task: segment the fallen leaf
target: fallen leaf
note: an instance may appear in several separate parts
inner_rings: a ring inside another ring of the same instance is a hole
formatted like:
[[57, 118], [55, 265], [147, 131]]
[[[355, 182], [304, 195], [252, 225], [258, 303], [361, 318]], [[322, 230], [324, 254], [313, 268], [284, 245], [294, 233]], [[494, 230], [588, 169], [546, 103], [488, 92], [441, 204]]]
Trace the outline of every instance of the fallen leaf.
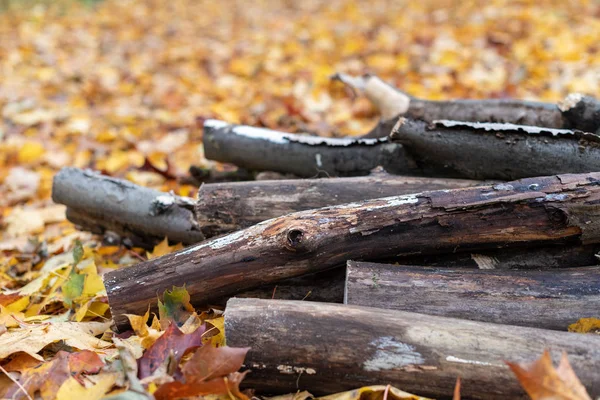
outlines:
[[174, 321], [178, 326], [182, 326], [195, 311], [190, 302], [190, 296], [185, 287], [173, 287], [173, 290], [166, 290], [163, 294], [163, 301], [158, 300], [159, 317], [163, 330], [170, 321]]
[[581, 318], [575, 323], [569, 325], [568, 330], [569, 332], [584, 333], [600, 333], [600, 319], [596, 318]]
[[[385, 391], [387, 386], [383, 385], [377, 385], [373, 386], [368, 386], [353, 390], [339, 393], [317, 398], [316, 400], [381, 400]], [[388, 387], [387, 400], [430, 400], [430, 399], [405, 392], [398, 389], [392, 386]]]
[[180, 243], [173, 246], [169, 246], [167, 237], [156, 246], [155, 246], [152, 252], [147, 252], [147, 258], [150, 259], [156, 258], [176, 251], [183, 249], [183, 245]]
[[37, 353], [48, 344], [62, 340], [69, 346], [82, 350], [101, 350], [112, 346], [111, 343], [95, 338], [111, 327], [111, 321], [107, 322], [69, 322], [55, 323], [40, 325], [33, 325], [11, 330], [0, 336], [0, 359], [4, 359], [10, 355], [19, 352], [24, 352], [35, 358], [43, 360]]
[[592, 400], [585, 388], [577, 377], [569, 363], [566, 353], [563, 352], [561, 358], [558, 368], [554, 368], [550, 354], [547, 349], [540, 358], [534, 362], [528, 365], [506, 362], [532, 400]]
[[102, 374], [97, 378], [96, 378], [94, 383], [88, 386], [82, 385], [79, 381], [72, 377], [63, 383], [56, 394], [56, 400], [73, 400], [71, 399], [99, 400], [103, 398], [111, 389], [117, 380], [119, 374], [113, 373]]
[[163, 363], [172, 351], [177, 362], [179, 362], [185, 353], [202, 345], [202, 336], [206, 328], [202, 327], [189, 334], [183, 334], [175, 324], [171, 324], [159, 339], [157, 339], [154, 343], [144, 354], [138, 362], [139, 366], [139, 378], [142, 379], [152, 375]]

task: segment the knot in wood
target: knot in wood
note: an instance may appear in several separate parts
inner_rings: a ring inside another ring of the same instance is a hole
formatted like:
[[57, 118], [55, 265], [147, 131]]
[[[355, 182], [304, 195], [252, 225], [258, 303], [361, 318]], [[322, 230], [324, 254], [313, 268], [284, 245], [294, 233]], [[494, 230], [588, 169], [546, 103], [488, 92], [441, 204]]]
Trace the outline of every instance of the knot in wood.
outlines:
[[304, 228], [300, 227], [291, 227], [286, 231], [284, 245], [288, 250], [297, 252], [304, 251], [308, 251], [308, 239], [307, 234]]

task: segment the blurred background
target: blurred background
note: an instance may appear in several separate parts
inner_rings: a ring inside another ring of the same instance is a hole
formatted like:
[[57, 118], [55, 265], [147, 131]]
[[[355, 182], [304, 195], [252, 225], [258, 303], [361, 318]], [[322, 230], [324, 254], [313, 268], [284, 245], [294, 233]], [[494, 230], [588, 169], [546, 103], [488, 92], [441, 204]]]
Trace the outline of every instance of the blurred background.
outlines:
[[[202, 157], [202, 121], [212, 118], [293, 132], [302, 131], [328, 136], [355, 135], [367, 132], [378, 120], [369, 102], [328, 79], [335, 72], [376, 74], [412, 95], [431, 99], [511, 97], [555, 102], [571, 91], [599, 95], [600, 63], [600, 3], [592, 1], [385, 1], [287, 1], [103, 0], [69, 1], [1, 0], [0, 23], [0, 209], [6, 237], [19, 237], [24, 223], [13, 215], [22, 208], [48, 205], [52, 175], [63, 166], [91, 168], [147, 186], [193, 196], [197, 187], [185, 183], [189, 166], [214, 167]], [[42, 232], [44, 225], [38, 224], [24, 233]]]

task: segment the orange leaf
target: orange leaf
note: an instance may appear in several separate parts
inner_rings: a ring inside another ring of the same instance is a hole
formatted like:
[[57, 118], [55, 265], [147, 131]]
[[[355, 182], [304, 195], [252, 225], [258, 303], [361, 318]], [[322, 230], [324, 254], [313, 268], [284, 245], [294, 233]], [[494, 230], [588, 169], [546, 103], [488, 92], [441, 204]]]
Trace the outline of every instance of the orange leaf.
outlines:
[[532, 400], [591, 400], [585, 388], [581, 383], [572, 369], [568, 361], [566, 353], [563, 352], [558, 368], [554, 368], [550, 354], [547, 349], [542, 356], [534, 362], [528, 365], [507, 362], [508, 365], [515, 374], [520, 383]]

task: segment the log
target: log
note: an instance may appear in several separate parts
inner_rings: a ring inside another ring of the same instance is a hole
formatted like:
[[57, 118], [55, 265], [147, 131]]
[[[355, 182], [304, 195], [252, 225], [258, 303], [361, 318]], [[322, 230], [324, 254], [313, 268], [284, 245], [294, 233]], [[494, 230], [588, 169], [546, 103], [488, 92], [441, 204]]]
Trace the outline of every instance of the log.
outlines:
[[528, 398], [505, 362], [529, 363], [540, 357], [545, 349], [551, 349], [556, 363], [561, 351], [566, 351], [574, 370], [593, 398], [600, 395], [599, 377], [597, 367], [600, 362], [600, 336], [486, 323], [406, 312], [365, 307], [308, 302], [233, 298], [229, 301], [225, 313], [225, 328], [228, 345], [234, 347], [252, 347], [245, 358], [245, 366], [253, 371], [247, 375], [244, 384], [263, 393], [285, 393], [307, 390], [316, 395], [335, 393], [377, 383], [389, 384], [420, 395], [450, 398], [457, 377], [461, 378], [461, 394], [467, 398], [494, 399], [523, 399]]
[[568, 326], [581, 318], [594, 317], [600, 308], [600, 267], [585, 267], [557, 270], [482, 270], [439, 268], [382, 264], [348, 261], [345, 290], [345, 304], [407, 311], [486, 322], [561, 330], [566, 330]]
[[600, 171], [600, 136], [584, 132], [494, 123], [474, 123], [444, 120], [436, 121], [430, 124], [420, 121], [400, 118], [391, 134], [392, 140], [403, 144], [406, 150], [425, 174], [437, 174], [474, 179], [491, 179], [506, 180], [537, 176], [567, 173], [582, 173], [592, 171]]
[[193, 209], [194, 201], [190, 198], [181, 197], [136, 185], [128, 181], [101, 175], [96, 172], [74, 168], [63, 168], [54, 177], [52, 191], [53, 201], [67, 206], [67, 218], [77, 225], [97, 233], [113, 232], [120, 236], [129, 238], [134, 246], [151, 248], [166, 237], [175, 242], [187, 244], [197, 243], [205, 238], [194, 219]]
[[299, 212], [266, 221], [229, 235], [213, 239], [177, 252], [105, 274], [104, 281], [113, 317], [118, 326], [127, 325], [126, 313], [143, 313], [161, 291], [174, 286], [186, 285], [193, 304], [200, 305], [218, 298], [284, 279], [343, 266], [348, 259], [374, 260], [413, 254], [449, 253], [503, 247], [560, 243], [584, 244], [600, 242], [599, 207], [597, 203], [600, 196], [600, 173], [533, 178], [490, 186], [436, 191], [377, 199]]
[[402, 146], [396, 143], [390, 143], [387, 138], [366, 139], [354, 138], [332, 138], [286, 133], [271, 130], [240, 125], [233, 125], [217, 120], [206, 120], [204, 124], [204, 134], [203, 138], [204, 152], [207, 159], [234, 164], [245, 169], [295, 174], [300, 177], [313, 178], [319, 176], [367, 176], [372, 169], [381, 166], [388, 172], [396, 174], [407, 174], [412, 172], [411, 160], [406, 158]]
[[482, 183], [482, 181], [409, 177], [377, 173], [366, 177], [337, 178], [292, 180], [254, 181], [232, 183], [206, 184], [200, 188], [195, 209], [196, 220], [206, 238], [248, 227], [262, 221], [299, 211], [388, 196], [414, 193], [423, 191], [474, 186]]
[[595, 98], [578, 94], [571, 94], [557, 104], [509, 99], [480, 99], [474, 100], [462, 99], [446, 101], [434, 101], [417, 98], [403, 92], [373, 75], [368, 74], [361, 77], [356, 77], [343, 74], [334, 74], [331, 79], [340, 81], [354, 90], [364, 93], [380, 112], [381, 120], [378, 126], [363, 137], [386, 137], [391, 131], [395, 120], [400, 116], [429, 122], [446, 119], [459, 121], [508, 123], [560, 129], [573, 129], [596, 133], [600, 127], [600, 102]]

